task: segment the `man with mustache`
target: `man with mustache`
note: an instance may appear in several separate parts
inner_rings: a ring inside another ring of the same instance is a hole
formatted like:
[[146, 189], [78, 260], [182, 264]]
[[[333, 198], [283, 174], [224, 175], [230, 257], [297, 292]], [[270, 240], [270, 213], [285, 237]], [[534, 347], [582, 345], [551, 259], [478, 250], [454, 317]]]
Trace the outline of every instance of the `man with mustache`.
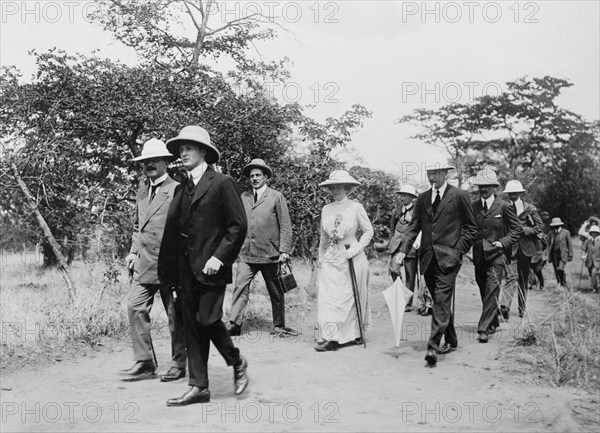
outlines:
[[479, 288], [482, 301], [482, 311], [478, 325], [479, 343], [485, 343], [489, 342], [489, 335], [495, 333], [499, 325], [498, 315], [497, 317], [499, 296], [502, 279], [511, 259], [513, 245], [517, 243], [523, 233], [523, 228], [514, 207], [497, 197], [494, 193], [499, 184], [496, 173], [489, 167], [476, 174], [473, 184], [478, 186], [480, 199], [473, 203], [473, 207], [477, 224], [477, 236], [473, 245], [473, 259], [476, 281]]
[[248, 221], [248, 232], [239, 256], [228, 329], [231, 336], [240, 335], [245, 310], [248, 303], [250, 286], [256, 274], [260, 271], [265, 281], [272, 305], [273, 328], [270, 334], [280, 336], [297, 335], [296, 331], [285, 326], [285, 308], [284, 293], [277, 279], [278, 266], [287, 261], [292, 249], [292, 228], [287, 203], [284, 196], [279, 192], [267, 186], [267, 182], [273, 175], [272, 169], [261, 159], [254, 159], [243, 168], [243, 175], [250, 179], [252, 190], [241, 195]]
[[127, 308], [133, 344], [135, 363], [130, 369], [121, 372], [131, 380], [155, 377], [155, 366], [150, 329], [150, 315], [155, 293], [160, 293], [167, 314], [171, 339], [172, 358], [171, 367], [166, 374], [161, 376], [161, 381], [172, 381], [185, 377], [186, 351], [180, 301], [174, 297], [171, 288], [160, 284], [157, 272], [158, 256], [168, 211], [177, 183], [167, 173], [168, 162], [173, 159], [173, 155], [167, 150], [165, 143], [157, 139], [151, 139], [145, 143], [141, 155], [132, 160], [143, 164], [143, 170], [149, 182], [140, 188], [137, 195], [133, 239], [130, 253], [126, 258], [126, 262], [132, 276], [132, 283], [127, 304]]

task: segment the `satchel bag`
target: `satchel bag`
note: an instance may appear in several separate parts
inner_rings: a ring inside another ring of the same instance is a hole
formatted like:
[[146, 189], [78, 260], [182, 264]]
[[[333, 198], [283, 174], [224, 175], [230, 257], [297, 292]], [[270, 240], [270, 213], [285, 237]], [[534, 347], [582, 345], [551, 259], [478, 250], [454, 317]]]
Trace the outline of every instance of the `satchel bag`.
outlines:
[[283, 292], [286, 293], [293, 289], [297, 287], [297, 283], [292, 272], [291, 266], [288, 261], [283, 263], [279, 262], [278, 267], [277, 275], [277, 279]]

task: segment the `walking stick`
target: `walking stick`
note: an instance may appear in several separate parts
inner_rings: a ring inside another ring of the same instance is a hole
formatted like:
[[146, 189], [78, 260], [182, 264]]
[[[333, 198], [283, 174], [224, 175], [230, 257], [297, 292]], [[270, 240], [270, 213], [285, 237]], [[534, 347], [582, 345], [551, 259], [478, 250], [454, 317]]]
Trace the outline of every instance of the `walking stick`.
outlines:
[[[354, 266], [352, 258], [349, 258], [348, 260], [351, 279], [353, 289], [353, 293], [357, 315], [357, 317], [359, 324], [359, 329], [360, 337], [363, 342], [364, 349], [366, 346], [366, 342], [363, 336], [363, 324], [360, 301]], [[350, 247], [350, 245], [345, 245], [347, 251]]]

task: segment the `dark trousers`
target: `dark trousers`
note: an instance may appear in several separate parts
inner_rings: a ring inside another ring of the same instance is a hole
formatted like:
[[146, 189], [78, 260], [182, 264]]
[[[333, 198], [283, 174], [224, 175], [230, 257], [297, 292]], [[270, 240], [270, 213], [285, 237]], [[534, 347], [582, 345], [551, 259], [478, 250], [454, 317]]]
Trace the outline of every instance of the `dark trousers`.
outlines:
[[284, 294], [277, 279], [278, 263], [256, 264], [252, 264], [239, 261], [237, 269], [235, 281], [235, 286], [233, 291], [232, 304], [229, 320], [241, 326], [243, 321], [244, 315], [249, 299], [250, 286], [256, 274], [260, 271], [265, 281], [268, 292], [271, 300], [273, 323], [276, 326], [285, 327], [285, 305]]
[[187, 256], [182, 255], [179, 259], [179, 270], [182, 298], [183, 315], [186, 333], [187, 352], [188, 356], [189, 386], [205, 387], [209, 386], [207, 366], [211, 341], [229, 366], [234, 365], [239, 361], [239, 351], [234, 345], [222, 320], [222, 309], [225, 291], [225, 286], [207, 286], [198, 282], [193, 273]]
[[[529, 275], [531, 267], [531, 258], [523, 254], [519, 249], [512, 262], [506, 266], [507, 268], [506, 283], [505, 283], [501, 301], [501, 305], [510, 310], [515, 291], [518, 291], [518, 300], [519, 314], [522, 318], [526, 309], [526, 304], [529, 286]], [[543, 283], [543, 276], [542, 278], [542, 285]]]
[[556, 251], [552, 251], [550, 255], [551, 260], [553, 265], [555, 274], [558, 284], [565, 288], [568, 287], [567, 282], [565, 268], [566, 263], [562, 259], [562, 254], [560, 250]]
[[185, 334], [180, 300], [173, 297], [173, 291], [159, 284], [141, 284], [134, 279], [131, 286], [127, 304], [127, 308], [135, 361], [148, 361], [153, 360], [150, 327], [151, 323], [150, 316], [155, 294], [159, 291], [168, 319], [168, 323], [171, 339], [172, 367], [185, 368], [186, 364], [186, 357]]
[[477, 284], [479, 288], [480, 294], [482, 301], [482, 313], [479, 322], [477, 332], [488, 332], [489, 327], [499, 327], [498, 315], [498, 309], [500, 289], [505, 268], [504, 262], [497, 261], [490, 264], [483, 262], [475, 265], [475, 275]]
[[452, 310], [452, 305], [456, 278], [460, 267], [460, 265], [450, 271], [444, 272], [439, 267], [435, 254], [424, 274], [425, 281], [433, 300], [432, 330], [428, 343], [428, 350], [434, 350], [439, 351], [441, 340], [443, 336], [446, 344], [456, 345], [458, 340], [454, 324], [454, 313]]
[[[544, 288], [544, 284], [543, 269], [546, 263], [546, 261], [544, 260], [540, 260], [536, 262], [531, 264], [531, 269], [533, 273], [537, 278], [539, 282], [539, 288], [542, 289]], [[533, 278], [533, 281], [532, 286], [536, 285], [535, 284], [535, 278]]]

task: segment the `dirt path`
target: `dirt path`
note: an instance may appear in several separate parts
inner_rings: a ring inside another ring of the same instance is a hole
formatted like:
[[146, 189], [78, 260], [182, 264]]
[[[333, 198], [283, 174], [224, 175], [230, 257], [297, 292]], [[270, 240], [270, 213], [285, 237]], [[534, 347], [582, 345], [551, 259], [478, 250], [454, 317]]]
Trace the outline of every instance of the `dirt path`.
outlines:
[[[303, 332], [299, 338], [286, 340], [270, 337], [267, 331], [255, 332], [235, 339], [249, 361], [250, 388], [241, 399], [234, 398], [231, 371], [213, 348], [210, 363], [212, 401], [208, 404], [176, 408], [166, 407], [165, 400], [180, 395], [187, 389], [187, 382], [161, 383], [155, 380], [128, 383], [120, 382], [117, 371], [130, 365], [132, 356], [129, 344], [123, 343], [74, 359], [4, 377], [2, 381], [2, 431], [337, 431], [597, 431], [598, 426], [586, 422], [581, 412], [598, 412], [598, 399], [578, 391], [535, 385], [507, 371], [497, 356], [512, 340], [510, 327], [518, 325], [514, 319], [488, 344], [477, 344], [475, 330], [480, 308], [480, 299], [472, 278], [472, 268], [466, 268], [461, 274], [456, 304], [460, 350], [441, 358], [436, 368], [426, 368], [423, 358], [431, 320], [408, 312], [405, 320], [406, 342], [402, 343], [398, 359], [394, 355], [392, 326], [380, 290], [373, 290], [374, 327], [368, 338], [368, 348], [348, 347], [335, 352], [318, 353], [313, 350], [315, 305], [295, 322]], [[168, 364], [168, 340], [155, 341], [162, 372]], [[533, 315], [546, 293], [531, 292], [531, 310]]]

